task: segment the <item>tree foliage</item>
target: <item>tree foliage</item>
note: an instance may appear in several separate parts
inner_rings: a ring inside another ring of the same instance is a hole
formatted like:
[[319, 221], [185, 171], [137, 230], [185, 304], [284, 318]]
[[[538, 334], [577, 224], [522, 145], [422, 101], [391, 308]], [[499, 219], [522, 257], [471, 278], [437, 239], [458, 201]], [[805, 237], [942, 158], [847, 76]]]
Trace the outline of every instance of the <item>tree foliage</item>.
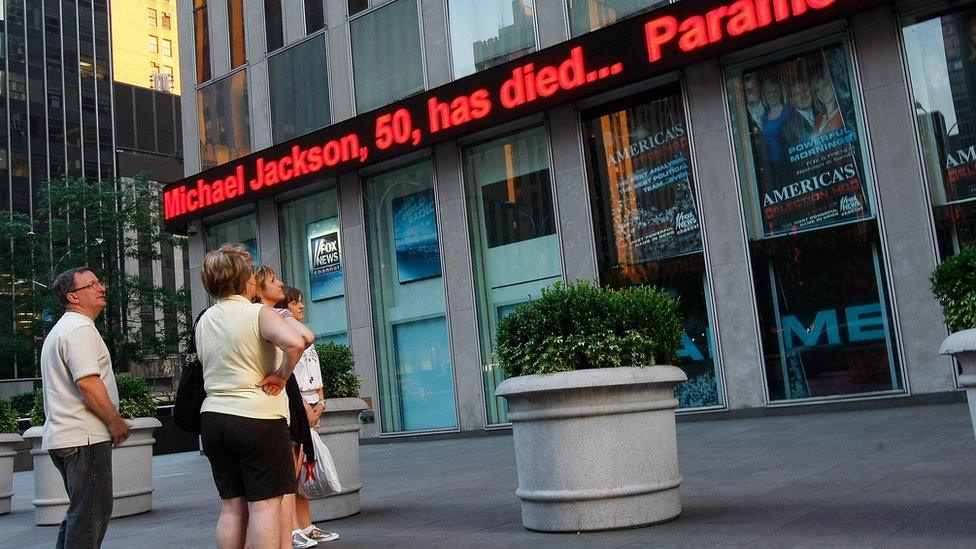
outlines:
[[963, 249], [958, 253], [947, 258], [936, 268], [931, 277], [932, 291], [943, 307], [946, 322], [952, 330], [958, 331], [976, 327], [976, 245]]
[[[185, 238], [162, 232], [159, 185], [142, 176], [113, 182], [95, 181], [67, 176], [46, 183], [37, 191], [33, 218], [18, 212], [0, 217], [0, 243], [10, 254], [0, 252], [0, 320], [13, 330], [0, 329], [0, 378], [13, 377], [16, 366], [18, 377], [36, 377], [41, 344], [46, 333], [64, 310], [48, 288], [56, 275], [69, 268], [87, 265], [108, 285], [107, 296], [109, 304], [96, 323], [110, 351], [115, 369], [126, 371], [131, 364], [168, 355], [186, 335], [189, 297], [187, 288], [174, 291], [153, 283], [151, 276], [141, 276], [136, 262], [163, 261], [163, 248], [186, 248]], [[153, 309], [162, 312], [160, 319], [152, 317]]]

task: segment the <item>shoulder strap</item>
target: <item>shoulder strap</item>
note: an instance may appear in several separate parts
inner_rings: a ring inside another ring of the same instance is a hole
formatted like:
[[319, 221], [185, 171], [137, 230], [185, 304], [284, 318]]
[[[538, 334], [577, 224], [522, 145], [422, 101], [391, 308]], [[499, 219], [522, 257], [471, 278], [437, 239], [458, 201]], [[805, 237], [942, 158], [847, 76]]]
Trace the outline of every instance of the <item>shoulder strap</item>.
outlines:
[[203, 310], [199, 313], [194, 321], [191, 329], [188, 347], [188, 352], [193, 354], [197, 354], [197, 350], [195, 338], [195, 329], [198, 322], [202, 316], [209, 308], [209, 307]]

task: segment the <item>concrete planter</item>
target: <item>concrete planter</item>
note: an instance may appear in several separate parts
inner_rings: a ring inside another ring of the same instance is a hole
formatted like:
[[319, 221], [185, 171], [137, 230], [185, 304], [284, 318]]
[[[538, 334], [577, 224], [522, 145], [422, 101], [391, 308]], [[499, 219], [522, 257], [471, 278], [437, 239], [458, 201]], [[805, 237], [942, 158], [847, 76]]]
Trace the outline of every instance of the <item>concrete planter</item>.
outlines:
[[683, 371], [673, 366], [657, 366], [645, 368], [608, 368], [515, 377], [501, 382], [495, 393], [509, 401], [508, 419], [512, 422], [519, 483], [516, 494], [521, 500], [523, 524], [527, 529], [550, 532], [572, 532], [623, 528], [653, 524], [674, 519], [681, 511], [679, 488], [682, 480], [678, 472], [674, 387], [687, 378]]
[[11, 508], [11, 499], [13, 494], [12, 479], [17, 445], [23, 442], [23, 438], [15, 433], [4, 433], [0, 435], [0, 515], [9, 513]]
[[[113, 475], [113, 508], [112, 519], [151, 511], [153, 486], [152, 469], [153, 431], [162, 425], [156, 418], [137, 418], [132, 420], [131, 437], [120, 447], [114, 448], [112, 457]], [[60, 475], [53, 463], [47, 450], [41, 450], [43, 427], [33, 427], [24, 433], [24, 437], [32, 442], [31, 454], [34, 462], [35, 510], [35, 524], [40, 525], [58, 525], [63, 520], [69, 501]]]
[[360, 511], [360, 490], [362, 486], [359, 473], [359, 432], [361, 428], [359, 414], [368, 407], [363, 400], [358, 398], [325, 399], [326, 409], [319, 422], [318, 431], [324, 443], [329, 449], [336, 466], [342, 489], [341, 493], [310, 501], [311, 518], [316, 522], [337, 519], [355, 514]]
[[940, 349], [940, 354], [953, 356], [959, 362], [961, 373], [958, 378], [960, 385], [966, 390], [971, 419], [976, 435], [976, 329], [968, 329], [953, 334], [944, 340]]

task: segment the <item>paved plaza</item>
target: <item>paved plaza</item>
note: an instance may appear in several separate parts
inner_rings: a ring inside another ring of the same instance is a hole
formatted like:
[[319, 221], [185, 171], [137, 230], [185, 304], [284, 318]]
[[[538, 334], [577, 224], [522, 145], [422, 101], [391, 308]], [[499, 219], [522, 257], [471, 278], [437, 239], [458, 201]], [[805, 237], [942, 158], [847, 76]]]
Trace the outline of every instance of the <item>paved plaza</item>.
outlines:
[[[678, 428], [683, 510], [678, 520], [651, 527], [611, 532], [555, 535], [530, 532], [521, 527], [511, 435], [429, 441], [362, 445], [362, 513], [321, 526], [341, 532], [343, 538], [327, 547], [557, 547], [703, 547], [726, 546], [785, 547], [976, 547], [976, 445], [965, 404], [955, 404], [750, 419], [680, 423]], [[104, 546], [109, 548], [154, 547], [187, 549], [212, 546], [218, 504], [206, 460], [195, 452], [155, 457], [155, 505], [151, 513], [112, 521]], [[32, 472], [15, 473], [12, 514], [0, 517], [0, 547], [52, 547], [57, 528], [33, 526]]]

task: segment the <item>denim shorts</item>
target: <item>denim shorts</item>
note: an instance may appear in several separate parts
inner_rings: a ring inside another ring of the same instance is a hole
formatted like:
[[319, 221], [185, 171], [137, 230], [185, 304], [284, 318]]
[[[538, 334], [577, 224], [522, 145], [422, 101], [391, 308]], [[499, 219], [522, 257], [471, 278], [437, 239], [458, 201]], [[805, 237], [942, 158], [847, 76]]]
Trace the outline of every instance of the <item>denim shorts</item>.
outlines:
[[213, 412], [203, 412], [201, 416], [201, 438], [204, 453], [210, 462], [216, 487], [221, 499], [243, 497], [250, 502], [268, 499], [295, 492], [296, 480], [288, 428], [286, 419], [258, 419]]

